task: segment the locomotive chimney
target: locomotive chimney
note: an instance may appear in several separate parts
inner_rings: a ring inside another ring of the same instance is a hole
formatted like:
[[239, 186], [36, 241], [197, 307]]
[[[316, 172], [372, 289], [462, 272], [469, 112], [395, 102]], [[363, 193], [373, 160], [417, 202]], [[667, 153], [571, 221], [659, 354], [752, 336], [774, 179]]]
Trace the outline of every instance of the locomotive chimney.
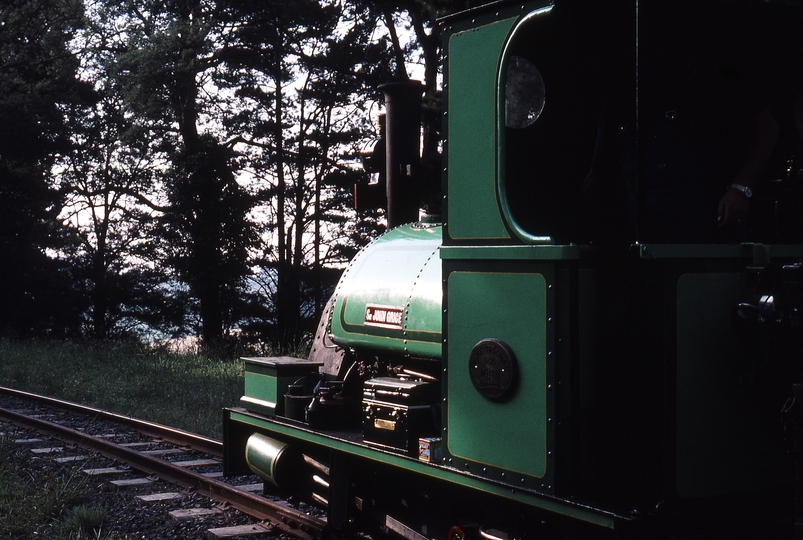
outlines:
[[379, 87], [385, 94], [386, 122], [386, 182], [387, 204], [387, 223], [389, 228], [419, 220], [419, 195], [414, 186], [420, 169], [421, 98], [424, 88], [419, 81], [406, 81], [386, 84]]

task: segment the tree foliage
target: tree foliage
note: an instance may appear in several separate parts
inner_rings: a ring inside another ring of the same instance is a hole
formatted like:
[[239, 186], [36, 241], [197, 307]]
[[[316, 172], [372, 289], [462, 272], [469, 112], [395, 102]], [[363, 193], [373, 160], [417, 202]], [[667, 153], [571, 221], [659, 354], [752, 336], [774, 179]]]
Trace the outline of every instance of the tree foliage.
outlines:
[[[425, 82], [424, 158], [437, 170], [440, 116], [438, 78], [440, 46], [436, 17], [469, 5], [467, 1], [380, 0], [121, 0], [48, 0], [33, 2], [10, 0], [0, 10], [0, 119], [16, 128], [0, 136], [0, 252], [19, 263], [0, 267], [8, 287], [0, 292], [0, 331], [15, 333], [71, 333], [100, 338], [193, 334], [212, 347], [222, 344], [235, 330], [280, 345], [298, 342], [314, 324], [340, 266], [382, 228], [381, 213], [358, 217], [350, 208], [350, 185], [360, 176], [359, 151], [375, 136], [373, 123], [380, 106], [379, 84], [416, 75]], [[6, 306], [22, 307], [28, 318], [21, 318]]]
[[66, 128], [64, 107], [92, 101], [92, 90], [77, 78], [78, 60], [69, 48], [69, 40], [82, 27], [83, 11], [80, 1], [53, 0], [31, 3], [24, 0], [12, 0], [0, 6], [0, 122], [5, 127], [0, 132], [0, 249], [3, 259], [0, 269], [0, 332], [12, 335], [25, 335], [55, 331], [62, 334], [75, 332], [74, 317], [82, 308], [80, 300], [72, 296], [67, 268], [62, 261], [47, 252], [64, 246], [65, 234], [57, 219], [63, 195], [52, 182], [50, 170], [57, 155], [69, 151], [70, 135]]

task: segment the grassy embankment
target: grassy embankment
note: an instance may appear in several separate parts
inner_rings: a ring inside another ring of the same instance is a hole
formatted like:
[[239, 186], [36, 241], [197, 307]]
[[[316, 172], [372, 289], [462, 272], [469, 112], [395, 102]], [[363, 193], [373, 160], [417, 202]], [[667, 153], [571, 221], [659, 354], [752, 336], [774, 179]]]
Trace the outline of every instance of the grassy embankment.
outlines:
[[243, 391], [243, 362], [238, 359], [223, 360], [200, 354], [182, 354], [150, 349], [135, 344], [28, 341], [24, 342], [0, 340], [0, 385], [75, 402], [168, 425], [215, 438], [221, 439], [222, 407], [236, 404]]

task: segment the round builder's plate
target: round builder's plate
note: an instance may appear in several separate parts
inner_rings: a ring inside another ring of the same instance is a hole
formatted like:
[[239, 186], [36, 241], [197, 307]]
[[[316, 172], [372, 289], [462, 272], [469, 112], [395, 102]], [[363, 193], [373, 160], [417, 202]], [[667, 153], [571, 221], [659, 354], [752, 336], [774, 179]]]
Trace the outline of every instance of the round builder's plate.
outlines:
[[484, 397], [488, 399], [497, 400], [504, 398], [511, 392], [515, 385], [517, 378], [517, 368], [515, 356], [509, 346], [499, 339], [483, 339], [472, 348], [469, 361], [469, 373], [472, 383], [477, 391]]

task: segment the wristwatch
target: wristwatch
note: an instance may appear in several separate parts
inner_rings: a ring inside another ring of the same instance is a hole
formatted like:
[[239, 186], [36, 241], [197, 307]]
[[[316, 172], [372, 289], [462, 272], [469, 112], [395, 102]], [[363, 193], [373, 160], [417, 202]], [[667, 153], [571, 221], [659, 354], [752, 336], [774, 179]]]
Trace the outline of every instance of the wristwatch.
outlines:
[[730, 187], [738, 190], [744, 194], [747, 198], [749, 198], [753, 195], [751, 188], [750, 188], [746, 186], [734, 183], [730, 185]]

